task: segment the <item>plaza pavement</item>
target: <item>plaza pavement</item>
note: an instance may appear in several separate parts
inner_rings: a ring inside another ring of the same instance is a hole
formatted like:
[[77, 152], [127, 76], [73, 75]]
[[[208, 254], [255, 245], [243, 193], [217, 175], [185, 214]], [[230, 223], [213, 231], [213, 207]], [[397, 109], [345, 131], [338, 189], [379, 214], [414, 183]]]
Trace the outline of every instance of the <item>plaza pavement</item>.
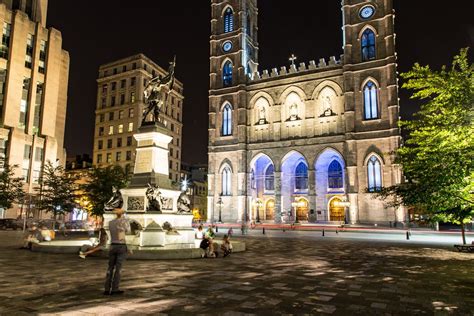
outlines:
[[85, 261], [75, 256], [34, 253], [18, 249], [21, 233], [0, 231], [0, 315], [141, 315], [145, 314], [194, 315], [284, 315], [321, 314], [344, 315], [474, 315], [474, 254], [454, 253], [452, 246], [389, 240], [378, 241], [333, 235], [322, 237], [318, 234], [288, 232], [244, 237], [249, 251], [226, 258], [176, 261], [127, 261], [123, 273], [124, 296], [103, 297], [102, 288], [107, 261], [90, 257]]

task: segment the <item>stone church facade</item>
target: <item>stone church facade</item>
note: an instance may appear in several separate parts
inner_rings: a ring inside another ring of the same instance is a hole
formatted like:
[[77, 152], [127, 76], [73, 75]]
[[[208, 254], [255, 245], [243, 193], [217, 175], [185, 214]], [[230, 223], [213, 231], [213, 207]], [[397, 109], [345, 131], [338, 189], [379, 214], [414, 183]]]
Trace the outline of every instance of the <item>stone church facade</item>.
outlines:
[[259, 51], [257, 27], [258, 11], [257, 0], [212, 0], [209, 112], [209, 176], [208, 215], [211, 221], [238, 222], [251, 220], [265, 222], [323, 222], [376, 223], [401, 222], [405, 220], [404, 210], [387, 207], [373, 195], [382, 187], [400, 183], [402, 176], [399, 167], [395, 164], [392, 152], [400, 146], [401, 138], [398, 126], [399, 110], [393, 7], [392, 0], [342, 0], [344, 54], [339, 58], [322, 59], [263, 71], [258, 70]]

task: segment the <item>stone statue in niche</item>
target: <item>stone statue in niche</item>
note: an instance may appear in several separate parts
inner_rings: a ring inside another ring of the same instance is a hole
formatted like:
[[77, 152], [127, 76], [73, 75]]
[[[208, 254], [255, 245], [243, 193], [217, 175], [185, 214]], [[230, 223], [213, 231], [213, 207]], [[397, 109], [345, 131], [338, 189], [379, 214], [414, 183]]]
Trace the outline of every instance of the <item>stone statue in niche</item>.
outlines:
[[263, 125], [268, 123], [266, 117], [266, 110], [264, 106], [260, 106], [258, 111], [259, 117], [258, 123], [259, 125]]
[[292, 121], [299, 120], [298, 111], [298, 105], [297, 103], [293, 103], [289, 108], [290, 115], [289, 120], [290, 121]]
[[326, 95], [322, 97], [322, 114], [319, 116], [321, 117], [325, 117], [334, 116], [337, 114], [333, 111], [333, 107], [332, 98], [330, 95]]

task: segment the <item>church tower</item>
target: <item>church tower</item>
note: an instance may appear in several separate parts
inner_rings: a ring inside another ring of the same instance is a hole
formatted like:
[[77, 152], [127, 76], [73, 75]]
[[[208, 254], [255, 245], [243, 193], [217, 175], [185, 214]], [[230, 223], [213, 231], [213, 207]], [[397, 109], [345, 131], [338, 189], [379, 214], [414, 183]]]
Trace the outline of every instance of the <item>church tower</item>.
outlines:
[[[243, 219], [244, 210], [246, 206], [246, 160], [247, 154], [246, 149], [247, 137], [246, 133], [247, 117], [247, 82], [257, 70], [258, 66], [257, 16], [258, 18], [257, 0], [211, 0], [212, 13], [211, 26], [210, 51], [209, 132], [209, 178], [208, 217], [217, 221], [218, 217], [216, 203], [222, 200], [221, 208], [239, 210], [228, 215], [223, 220], [239, 221]], [[219, 176], [224, 173], [226, 177]]]

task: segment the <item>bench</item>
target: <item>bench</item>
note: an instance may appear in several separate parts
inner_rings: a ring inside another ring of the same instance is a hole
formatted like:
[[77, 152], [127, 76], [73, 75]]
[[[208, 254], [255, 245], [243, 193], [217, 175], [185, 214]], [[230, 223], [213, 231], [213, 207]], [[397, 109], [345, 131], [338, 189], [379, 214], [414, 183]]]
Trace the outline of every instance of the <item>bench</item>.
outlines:
[[454, 245], [454, 246], [459, 252], [463, 252], [470, 253], [474, 252], [474, 244], [465, 244], [461, 245]]

